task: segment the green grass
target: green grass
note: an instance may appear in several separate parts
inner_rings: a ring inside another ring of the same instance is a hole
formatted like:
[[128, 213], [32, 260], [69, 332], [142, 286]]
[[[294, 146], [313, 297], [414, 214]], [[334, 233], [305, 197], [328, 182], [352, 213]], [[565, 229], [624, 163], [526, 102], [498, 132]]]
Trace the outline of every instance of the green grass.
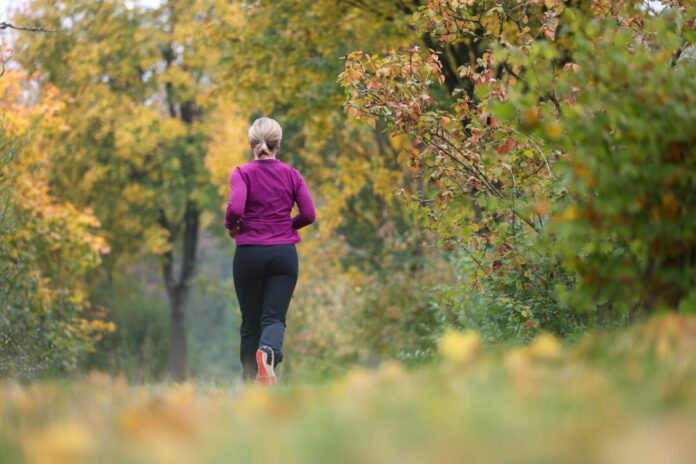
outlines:
[[73, 381], [22, 386], [9, 382], [1, 386], [0, 462], [19, 462], [209, 463], [432, 463], [690, 463], [696, 454], [696, 334], [696, 317], [665, 316], [624, 331], [588, 335], [568, 348], [549, 337], [502, 353], [484, 352], [472, 334], [451, 334], [441, 346], [442, 360], [436, 364], [409, 370], [396, 363], [386, 363], [376, 370], [353, 368], [345, 376], [319, 383], [291, 383], [270, 390], [252, 385], [178, 384], [128, 385], [126, 380], [95, 373]]

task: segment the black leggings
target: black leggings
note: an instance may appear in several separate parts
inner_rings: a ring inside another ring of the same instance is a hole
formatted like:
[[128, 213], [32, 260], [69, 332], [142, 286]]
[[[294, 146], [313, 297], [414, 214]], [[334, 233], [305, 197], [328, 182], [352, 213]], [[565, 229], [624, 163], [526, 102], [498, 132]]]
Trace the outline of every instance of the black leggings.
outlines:
[[241, 245], [236, 248], [233, 263], [233, 278], [242, 316], [240, 354], [244, 378], [248, 379], [256, 376], [257, 368], [255, 357], [256, 350], [261, 346], [269, 346], [273, 349], [275, 366], [281, 361], [283, 356], [281, 351], [286, 323], [287, 310], [298, 279], [298, 254], [294, 244], [278, 244], [276, 245]]

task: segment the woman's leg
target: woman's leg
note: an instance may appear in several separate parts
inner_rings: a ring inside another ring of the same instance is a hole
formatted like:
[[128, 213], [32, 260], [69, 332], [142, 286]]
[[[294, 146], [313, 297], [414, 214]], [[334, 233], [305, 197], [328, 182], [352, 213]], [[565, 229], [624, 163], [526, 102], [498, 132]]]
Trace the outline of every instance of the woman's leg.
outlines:
[[283, 342], [288, 307], [298, 279], [298, 257], [296, 248], [294, 244], [285, 244], [283, 245], [275, 245], [273, 249], [274, 253], [267, 266], [263, 297], [261, 320], [261, 333], [259, 346], [269, 346], [273, 349], [275, 366], [281, 361], [283, 356], [281, 351]]
[[258, 247], [241, 246], [236, 248], [233, 263], [233, 279], [242, 317], [240, 332], [240, 358], [243, 370], [242, 374], [244, 379], [252, 379], [256, 377], [257, 367], [255, 356], [258, 347], [261, 334], [261, 320], [264, 291], [264, 270], [266, 260], [262, 249]]

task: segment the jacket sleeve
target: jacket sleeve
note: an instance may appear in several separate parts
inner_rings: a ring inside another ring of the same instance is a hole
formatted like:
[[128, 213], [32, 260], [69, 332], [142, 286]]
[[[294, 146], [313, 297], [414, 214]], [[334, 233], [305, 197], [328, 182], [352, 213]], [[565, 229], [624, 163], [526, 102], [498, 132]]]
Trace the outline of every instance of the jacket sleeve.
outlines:
[[292, 218], [292, 225], [293, 229], [299, 229], [313, 223], [316, 217], [314, 204], [311, 195], [302, 175], [298, 171], [297, 173], [298, 179], [299, 181], [296, 193], [295, 200], [298, 206], [299, 211], [297, 215]]
[[230, 193], [227, 205], [225, 217], [225, 226], [228, 230], [234, 228], [243, 214], [245, 208], [247, 196], [247, 187], [242, 177], [239, 168], [235, 168], [231, 174], [230, 179]]

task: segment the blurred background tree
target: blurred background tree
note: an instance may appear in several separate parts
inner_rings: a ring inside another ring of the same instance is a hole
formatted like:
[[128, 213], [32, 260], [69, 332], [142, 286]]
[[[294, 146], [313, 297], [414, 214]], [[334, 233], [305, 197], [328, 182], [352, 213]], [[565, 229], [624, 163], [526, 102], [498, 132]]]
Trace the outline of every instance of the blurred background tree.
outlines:
[[75, 368], [94, 347], [104, 334], [114, 330], [113, 324], [103, 320], [107, 316], [101, 307], [90, 303], [84, 279], [86, 273], [100, 265], [103, 256], [108, 254], [110, 248], [101, 234], [99, 221], [92, 213], [54, 195], [49, 187], [50, 168], [48, 147], [41, 143], [43, 133], [60, 129], [64, 123], [60, 116], [61, 102], [55, 89], [48, 87], [39, 92], [28, 84], [27, 77], [22, 71], [5, 71], [0, 81], [1, 108], [0, 131], [0, 347], [0, 375], [32, 379], [45, 374], [60, 374]]
[[52, 186], [77, 204], [91, 207], [100, 219], [113, 252], [103, 266], [106, 282], [113, 282], [113, 274], [127, 263], [153, 256], [157, 257], [169, 302], [169, 330], [168, 371], [171, 378], [179, 380], [187, 376], [185, 318], [196, 268], [202, 213], [213, 208], [210, 197], [217, 193], [205, 164], [211, 119], [207, 117], [215, 102], [210, 96], [210, 72], [217, 60], [215, 48], [207, 46], [196, 32], [207, 24], [206, 18], [215, 13], [210, 2], [165, 2], [157, 9], [132, 8], [120, 1], [94, 3], [76, 1], [61, 3], [34, 1], [27, 6], [28, 15], [17, 17], [24, 24], [44, 24], [59, 31], [51, 34], [22, 36], [18, 45], [32, 51], [23, 56], [22, 65], [31, 72], [36, 72], [38, 84], [57, 86], [65, 103], [64, 114], [66, 129], [54, 134]]

